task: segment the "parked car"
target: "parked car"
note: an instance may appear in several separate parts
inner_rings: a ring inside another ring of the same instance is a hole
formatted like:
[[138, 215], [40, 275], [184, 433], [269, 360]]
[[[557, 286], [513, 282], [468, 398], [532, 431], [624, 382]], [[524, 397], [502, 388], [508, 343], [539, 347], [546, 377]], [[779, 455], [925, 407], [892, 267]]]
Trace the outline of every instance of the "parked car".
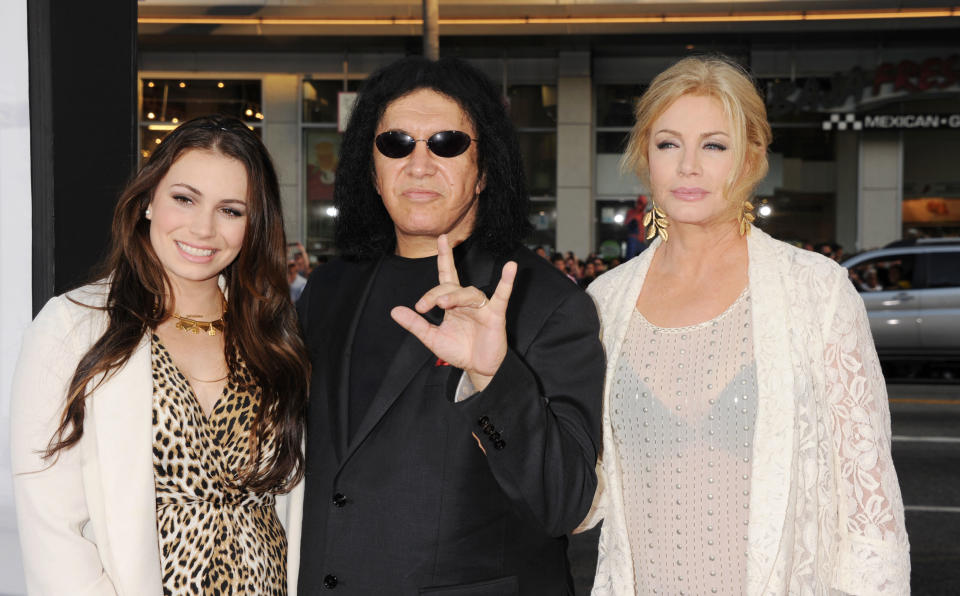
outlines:
[[954, 359], [960, 357], [960, 239], [899, 241], [884, 248], [858, 254], [843, 263], [865, 303], [876, 347], [882, 359]]

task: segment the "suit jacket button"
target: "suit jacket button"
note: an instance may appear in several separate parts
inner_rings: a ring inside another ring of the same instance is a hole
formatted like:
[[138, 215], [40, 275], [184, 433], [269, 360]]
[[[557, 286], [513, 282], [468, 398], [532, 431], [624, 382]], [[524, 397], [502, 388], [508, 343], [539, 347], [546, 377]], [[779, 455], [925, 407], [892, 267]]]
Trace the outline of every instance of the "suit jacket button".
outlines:
[[495, 427], [491, 424], [488, 423], [482, 427], [483, 432], [488, 435], [491, 435], [491, 433], [495, 432]]
[[495, 449], [498, 450], [502, 450], [505, 446], [505, 441], [501, 440], [496, 441], [494, 444]]
[[323, 580], [323, 588], [332, 590], [338, 585], [338, 579], [335, 575], [327, 574]]
[[347, 503], [347, 498], [342, 494], [338, 492], [334, 494], [332, 498], [332, 502], [334, 506], [340, 508], [344, 507]]
[[486, 426], [489, 422], [489, 418], [486, 416], [482, 416], [478, 421], [478, 425], [482, 427]]
[[500, 441], [501, 440], [501, 436], [499, 432], [495, 431], [490, 434], [490, 439], [495, 443]]

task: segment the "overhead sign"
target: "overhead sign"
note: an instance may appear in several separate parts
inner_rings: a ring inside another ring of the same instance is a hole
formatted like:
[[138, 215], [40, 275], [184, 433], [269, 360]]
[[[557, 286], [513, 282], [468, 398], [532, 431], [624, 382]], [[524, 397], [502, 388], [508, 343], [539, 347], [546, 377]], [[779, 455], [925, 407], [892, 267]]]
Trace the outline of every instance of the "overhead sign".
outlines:
[[954, 114], [892, 114], [858, 115], [854, 113], [845, 114], [831, 114], [829, 118], [821, 123], [823, 130], [835, 130], [842, 131], [849, 130], [858, 131], [866, 129], [891, 130], [910, 129], [960, 129], [960, 113]]
[[871, 71], [857, 67], [845, 72], [838, 72], [829, 77], [806, 77], [795, 79], [780, 79], [768, 81], [766, 85], [766, 98], [769, 114], [774, 118], [800, 112], [850, 112], [895, 101], [924, 95], [960, 93], [960, 55], [954, 54], [946, 57], [933, 57], [917, 62], [907, 59], [896, 63], [883, 63]]

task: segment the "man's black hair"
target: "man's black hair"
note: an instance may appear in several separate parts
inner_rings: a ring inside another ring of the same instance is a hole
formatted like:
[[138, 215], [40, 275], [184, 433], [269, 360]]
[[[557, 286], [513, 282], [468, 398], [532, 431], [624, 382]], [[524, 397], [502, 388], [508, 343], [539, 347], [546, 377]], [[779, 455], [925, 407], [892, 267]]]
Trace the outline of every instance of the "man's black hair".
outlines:
[[530, 229], [528, 218], [529, 204], [522, 161], [515, 129], [508, 116], [503, 100], [492, 82], [475, 67], [458, 58], [444, 58], [434, 61], [418, 56], [409, 56], [384, 67], [370, 76], [360, 91], [341, 146], [333, 200], [337, 208], [336, 243], [342, 255], [348, 258], [368, 260], [393, 252], [396, 242], [394, 225], [375, 187], [373, 157], [375, 131], [388, 104], [418, 89], [431, 89], [456, 101], [470, 119], [476, 131], [478, 174], [485, 179], [485, 186], [478, 199], [477, 215], [472, 236], [480, 246], [498, 256], [506, 255], [519, 245]]

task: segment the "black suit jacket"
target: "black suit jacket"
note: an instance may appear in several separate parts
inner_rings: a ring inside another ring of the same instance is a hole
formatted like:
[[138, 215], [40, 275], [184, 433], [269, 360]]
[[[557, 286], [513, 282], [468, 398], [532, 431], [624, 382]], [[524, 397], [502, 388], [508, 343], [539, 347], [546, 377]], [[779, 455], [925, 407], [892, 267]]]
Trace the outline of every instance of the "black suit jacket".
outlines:
[[[354, 437], [348, 440], [347, 413], [351, 360], [364, 357], [352, 351], [353, 336], [379, 263], [338, 260], [321, 267], [311, 278], [299, 303], [301, 322], [313, 365], [309, 412], [299, 590], [303, 596], [333, 589], [335, 594], [448, 595], [572, 594], [564, 536], [584, 518], [596, 489], [595, 463], [601, 442], [601, 408], [604, 361], [595, 306], [585, 293], [534, 253], [522, 248], [508, 258], [520, 265], [507, 312], [508, 356], [486, 389], [463, 402], [453, 404], [450, 388], [462, 372], [445, 365], [409, 333], [388, 368], [368, 372], [383, 379]], [[456, 257], [461, 284], [478, 286], [489, 295], [494, 291], [503, 263], [475, 246]], [[473, 433], [482, 439], [486, 454], [478, 447]]]

